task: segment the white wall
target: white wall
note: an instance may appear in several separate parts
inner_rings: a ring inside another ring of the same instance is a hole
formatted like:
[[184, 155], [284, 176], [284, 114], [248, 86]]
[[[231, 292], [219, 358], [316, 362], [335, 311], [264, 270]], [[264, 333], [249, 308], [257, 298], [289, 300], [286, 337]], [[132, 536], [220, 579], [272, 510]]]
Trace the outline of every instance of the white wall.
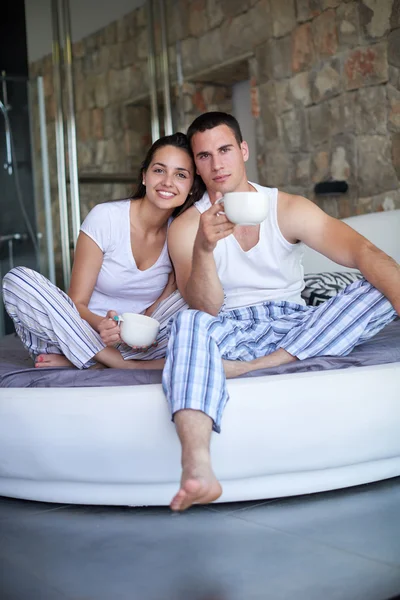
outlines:
[[258, 183], [258, 176], [256, 154], [256, 141], [254, 117], [251, 112], [250, 80], [246, 80], [233, 85], [232, 90], [232, 98], [233, 114], [239, 122], [244, 140], [248, 143], [250, 156], [246, 166], [247, 175], [249, 180]]
[[[72, 41], [77, 41], [98, 30], [144, 4], [146, 0], [70, 0], [71, 24]], [[29, 62], [35, 61], [46, 55], [51, 53], [52, 36], [51, 15], [51, 0], [25, 0], [28, 55]]]

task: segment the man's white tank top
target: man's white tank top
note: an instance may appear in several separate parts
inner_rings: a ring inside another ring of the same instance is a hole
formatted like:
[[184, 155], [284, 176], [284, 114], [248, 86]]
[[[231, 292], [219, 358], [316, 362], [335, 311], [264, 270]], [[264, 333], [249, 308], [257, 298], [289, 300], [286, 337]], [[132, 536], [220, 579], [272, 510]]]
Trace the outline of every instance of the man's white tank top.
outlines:
[[[304, 301], [301, 297], [301, 292], [304, 287], [304, 272], [302, 264], [303, 243], [290, 244], [283, 236], [279, 228], [277, 217], [278, 190], [251, 183], [258, 193], [266, 194], [269, 199], [269, 210], [267, 218], [260, 224], [260, 234], [258, 243], [248, 251], [244, 251], [233, 234], [219, 241], [214, 251], [214, 257], [219, 277], [224, 290], [225, 297], [224, 310], [231, 310], [237, 308], [259, 304], [268, 301], [287, 301], [305, 305]], [[194, 204], [201, 214], [210, 207], [211, 202], [207, 191], [200, 200]]]

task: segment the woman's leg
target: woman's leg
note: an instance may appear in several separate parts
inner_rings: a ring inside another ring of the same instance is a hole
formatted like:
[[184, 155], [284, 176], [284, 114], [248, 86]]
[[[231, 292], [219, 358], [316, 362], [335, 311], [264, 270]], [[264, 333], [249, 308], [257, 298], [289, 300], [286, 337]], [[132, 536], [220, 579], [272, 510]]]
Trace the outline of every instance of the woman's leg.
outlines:
[[47, 354], [62, 354], [74, 365], [79, 368], [84, 368], [93, 364], [92, 358], [105, 348], [99, 334], [92, 329], [87, 322], [82, 319], [72, 301], [65, 293], [40, 274], [30, 269], [23, 267], [16, 267], [6, 274], [3, 280], [3, 291], [4, 303], [7, 311], [14, 323], [16, 331], [22, 342], [29, 352], [34, 355]]
[[98, 363], [111, 368], [136, 369], [163, 369], [164, 360], [136, 361], [125, 361], [118, 349], [105, 346], [100, 336], [80, 315], [72, 301], [67, 295], [39, 273], [24, 267], [15, 267], [3, 279], [3, 293], [6, 310], [13, 320], [17, 334], [28, 351], [39, 359], [35, 366], [42, 367], [73, 366], [85, 369]]

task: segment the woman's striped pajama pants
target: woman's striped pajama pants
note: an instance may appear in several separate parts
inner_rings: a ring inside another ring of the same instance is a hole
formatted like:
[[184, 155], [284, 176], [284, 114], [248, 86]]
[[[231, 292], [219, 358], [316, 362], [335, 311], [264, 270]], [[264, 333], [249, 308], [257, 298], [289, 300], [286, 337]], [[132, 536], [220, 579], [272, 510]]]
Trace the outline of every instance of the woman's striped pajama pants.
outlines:
[[[80, 315], [71, 298], [42, 275], [25, 267], [16, 267], [3, 277], [3, 295], [5, 307], [13, 321], [16, 331], [22, 342], [32, 356], [54, 353], [63, 354], [78, 368], [86, 368], [96, 363], [92, 358], [105, 347], [100, 336]], [[158, 305], [152, 316], [160, 322], [160, 328], [156, 346], [145, 352], [135, 350], [123, 343], [116, 346], [125, 360], [149, 360], [164, 357], [167, 348], [170, 319], [179, 311], [188, 308], [178, 291], [177, 291]]]

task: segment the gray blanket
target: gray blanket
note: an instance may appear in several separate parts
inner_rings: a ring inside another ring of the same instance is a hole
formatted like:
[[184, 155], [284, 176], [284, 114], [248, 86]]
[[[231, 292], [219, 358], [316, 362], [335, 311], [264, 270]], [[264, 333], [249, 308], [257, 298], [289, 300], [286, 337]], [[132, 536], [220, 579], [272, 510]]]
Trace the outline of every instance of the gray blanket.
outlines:
[[[94, 370], [90, 369], [82, 370], [71, 368], [34, 368], [33, 363], [16, 335], [10, 335], [0, 339], [0, 387], [91, 387], [120, 386], [157, 383], [161, 382], [161, 371], [131, 370], [112, 369]], [[256, 371], [244, 376], [244, 377], [313, 371], [400, 362], [400, 318], [386, 327], [378, 334], [368, 342], [357, 347], [347, 357], [319, 357], [296, 362], [278, 367]]]

